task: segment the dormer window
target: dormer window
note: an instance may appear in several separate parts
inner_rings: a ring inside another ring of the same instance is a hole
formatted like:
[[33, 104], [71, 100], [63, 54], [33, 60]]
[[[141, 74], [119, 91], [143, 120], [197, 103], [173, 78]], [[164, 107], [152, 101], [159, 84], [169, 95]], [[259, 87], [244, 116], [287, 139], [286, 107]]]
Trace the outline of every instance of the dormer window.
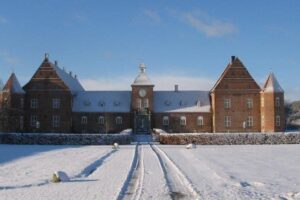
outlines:
[[120, 106], [120, 102], [118, 101], [114, 101], [114, 106], [117, 106], [115, 107]]
[[167, 100], [166, 99], [164, 103], [166, 106], [170, 106], [171, 105], [171, 101]]
[[83, 102], [85, 106], [90, 106], [91, 104], [92, 103], [88, 100], [86, 100]]
[[103, 101], [99, 101], [98, 104], [99, 107], [104, 107], [105, 106], [105, 102]]

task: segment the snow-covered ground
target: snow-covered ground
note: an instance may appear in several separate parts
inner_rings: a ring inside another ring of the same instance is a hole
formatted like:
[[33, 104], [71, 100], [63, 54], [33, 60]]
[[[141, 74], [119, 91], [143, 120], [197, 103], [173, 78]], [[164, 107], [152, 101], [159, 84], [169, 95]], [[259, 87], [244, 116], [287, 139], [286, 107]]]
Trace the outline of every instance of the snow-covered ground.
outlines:
[[[109, 146], [50, 146], [28, 145], [0, 145], [0, 199], [20, 199], [24, 200], [47, 199], [73, 199], [109, 199], [153, 199], [157, 200], [162, 199], [300, 199], [300, 145], [265, 145], [207, 146], [198, 146], [194, 149], [187, 149], [183, 146], [151, 145], [146, 144], [142, 145], [122, 145], [118, 150], [114, 150]], [[66, 172], [70, 178], [70, 182], [56, 183], [50, 182], [53, 172], [58, 170]]]

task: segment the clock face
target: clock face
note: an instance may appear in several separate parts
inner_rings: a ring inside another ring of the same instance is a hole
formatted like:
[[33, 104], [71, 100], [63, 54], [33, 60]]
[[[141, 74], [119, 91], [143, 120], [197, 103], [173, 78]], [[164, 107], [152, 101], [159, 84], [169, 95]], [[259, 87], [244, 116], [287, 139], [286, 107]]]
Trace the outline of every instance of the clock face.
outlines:
[[144, 89], [140, 89], [139, 92], [140, 97], [145, 97], [146, 93], [146, 90]]

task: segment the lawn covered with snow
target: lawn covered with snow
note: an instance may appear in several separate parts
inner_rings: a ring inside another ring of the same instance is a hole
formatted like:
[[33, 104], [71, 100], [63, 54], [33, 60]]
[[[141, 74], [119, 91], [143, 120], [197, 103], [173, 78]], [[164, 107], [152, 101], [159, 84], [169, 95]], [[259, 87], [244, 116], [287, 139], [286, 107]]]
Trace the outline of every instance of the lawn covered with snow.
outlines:
[[[223, 199], [300, 199], [300, 145], [246, 145], [224, 146], [198, 146], [194, 149], [187, 149], [183, 146], [169, 145], [122, 145], [116, 150], [109, 146], [76, 146], [18, 145], [0, 145], [0, 199], [20, 199], [24, 200], [47, 199], [73, 199], [109, 199]], [[65, 171], [70, 178], [70, 182], [53, 183], [49, 181], [55, 171]]]

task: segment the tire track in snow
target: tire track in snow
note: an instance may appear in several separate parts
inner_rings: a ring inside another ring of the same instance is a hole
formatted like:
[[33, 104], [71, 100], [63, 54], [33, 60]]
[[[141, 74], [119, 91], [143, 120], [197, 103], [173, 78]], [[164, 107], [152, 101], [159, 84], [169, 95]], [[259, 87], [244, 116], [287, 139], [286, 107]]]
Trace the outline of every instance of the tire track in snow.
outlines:
[[118, 150], [114, 149], [112, 150], [100, 158], [96, 160], [92, 163], [85, 167], [79, 174], [74, 176], [73, 178], [87, 177], [91, 175], [94, 171], [102, 165], [104, 161], [108, 158], [114, 153]]
[[154, 145], [150, 145], [152, 149], [158, 158], [161, 167], [163, 171], [167, 186], [168, 186], [170, 198], [174, 200], [181, 199], [188, 199], [199, 200], [200, 196], [193, 186], [191, 182], [169, 157], [166, 154], [166, 153], [156, 146]]
[[117, 198], [117, 200], [129, 199], [134, 200], [139, 200], [142, 192], [142, 189], [144, 177], [144, 170], [143, 149], [141, 145], [137, 144], [136, 146], [135, 153], [130, 170], [126, 179]]

